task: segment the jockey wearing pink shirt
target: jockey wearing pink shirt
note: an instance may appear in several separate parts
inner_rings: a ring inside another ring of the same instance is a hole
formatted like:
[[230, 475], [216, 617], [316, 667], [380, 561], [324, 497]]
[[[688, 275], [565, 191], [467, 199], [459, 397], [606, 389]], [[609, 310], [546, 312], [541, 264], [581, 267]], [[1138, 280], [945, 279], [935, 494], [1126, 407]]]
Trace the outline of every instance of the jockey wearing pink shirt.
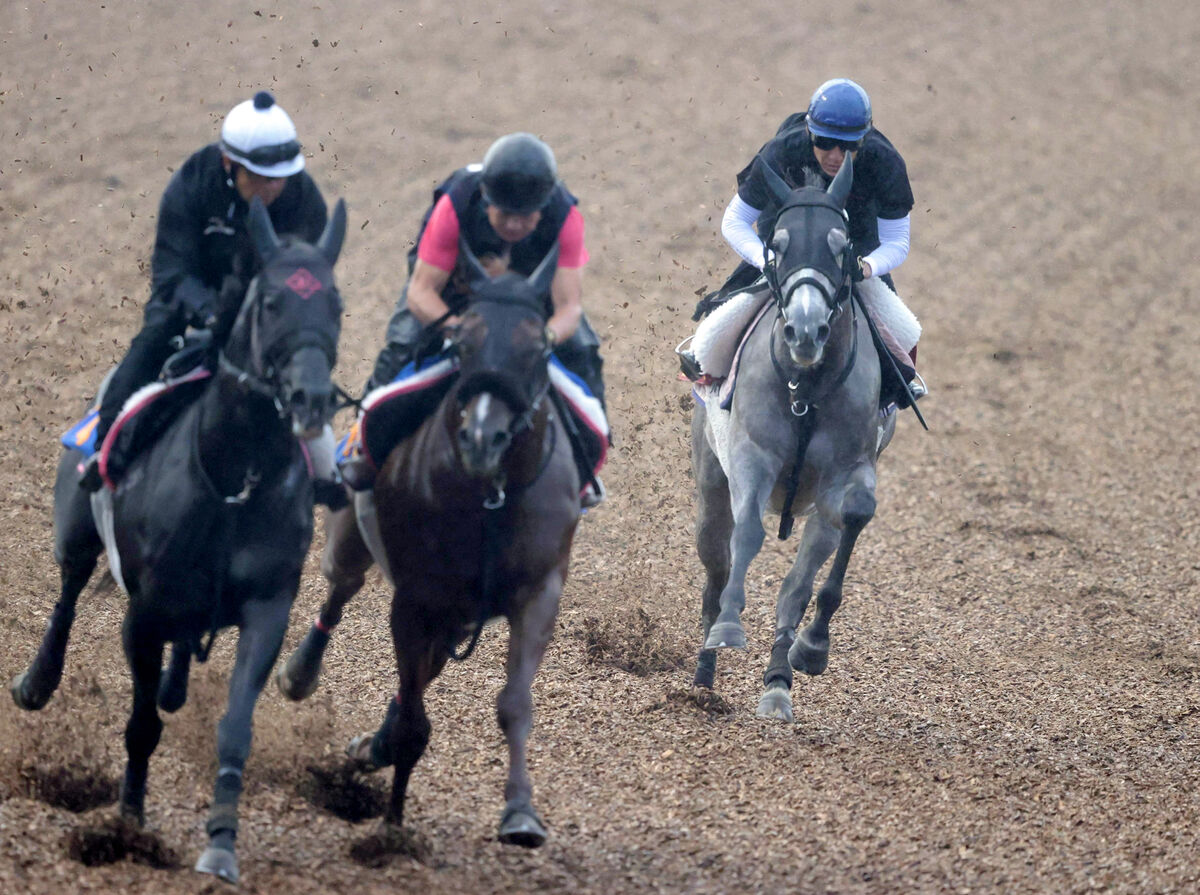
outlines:
[[558, 266], [547, 297], [547, 333], [559, 362], [582, 380], [603, 404], [604, 396], [599, 341], [582, 311], [582, 269], [589, 257], [584, 243], [584, 221], [575, 198], [558, 179], [554, 155], [547, 145], [528, 133], [513, 133], [495, 141], [480, 164], [458, 169], [434, 190], [434, 205], [426, 212], [417, 245], [409, 255], [410, 275], [387, 327], [387, 341], [376, 362], [367, 390], [389, 383], [414, 356], [428, 334], [427, 327], [442, 319], [442, 326], [453, 326], [469, 302], [468, 281], [458, 247], [461, 238], [492, 276], [509, 270], [528, 276], [558, 243]]

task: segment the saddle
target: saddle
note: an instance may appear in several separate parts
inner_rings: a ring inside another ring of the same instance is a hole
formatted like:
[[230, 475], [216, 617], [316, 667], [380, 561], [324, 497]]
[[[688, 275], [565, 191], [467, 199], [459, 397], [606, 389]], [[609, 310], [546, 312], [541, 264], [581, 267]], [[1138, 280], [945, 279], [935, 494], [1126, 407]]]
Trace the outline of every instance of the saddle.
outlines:
[[[411, 362], [387, 385], [374, 389], [364, 398], [360, 414], [351, 430], [338, 444], [336, 460], [344, 480], [353, 490], [363, 491], [373, 487], [375, 475], [395, 446], [413, 434], [436, 409], [457, 379], [458, 363], [456, 357], [444, 354]], [[583, 382], [552, 356], [549, 367], [551, 384], [570, 418], [564, 420], [569, 436], [577, 442], [581, 478], [586, 482], [605, 464], [609, 439], [609, 426], [600, 402], [592, 395]]]
[[[758, 281], [714, 303], [691, 339], [691, 353], [700, 367], [694, 372], [706, 374], [714, 387], [703, 390], [708, 399], [716, 397], [721, 408], [728, 409], [731, 405], [738, 363], [746, 340], [770, 305], [768, 288], [761, 276]], [[873, 279], [857, 283], [855, 287], [864, 307], [875, 325], [871, 330], [881, 369], [880, 408], [906, 408], [911, 404], [905, 385], [916, 377], [916, 371], [907, 352], [901, 346], [902, 338], [915, 344], [920, 334], [920, 324], [883, 280]], [[706, 400], [697, 390], [697, 397]]]
[[211, 374], [211, 334], [204, 330], [180, 341], [180, 349], [165, 361], [159, 380], [142, 387], [128, 399], [110, 429], [103, 443], [98, 445], [95, 437], [99, 416], [100, 396], [85, 416], [64, 433], [60, 440], [65, 447], [80, 451], [88, 460], [97, 453], [99, 480], [112, 490], [136, 458], [158, 439], [189, 405], [200, 396]]

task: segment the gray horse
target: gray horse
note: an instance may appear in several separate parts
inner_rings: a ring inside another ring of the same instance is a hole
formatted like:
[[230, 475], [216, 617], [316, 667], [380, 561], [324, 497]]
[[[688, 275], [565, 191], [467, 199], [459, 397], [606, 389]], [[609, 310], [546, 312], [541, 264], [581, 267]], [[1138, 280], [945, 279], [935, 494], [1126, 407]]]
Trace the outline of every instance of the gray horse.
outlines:
[[[849, 154], [827, 191], [813, 185], [792, 189], [772, 171], [767, 176], [782, 208], [769, 238], [765, 274], [776, 308], [759, 318], [744, 347], [730, 409], [722, 410], [714, 399], [697, 402], [692, 424], [692, 460], [699, 493], [696, 547], [707, 574], [701, 611], [705, 636], [694, 679], [696, 686], [713, 687], [718, 648], [746, 648], [742, 619], [747, 570], [764, 541], [763, 513], [769, 509], [782, 515], [780, 538], [790, 533], [792, 512], [809, 513], [795, 560], [780, 589], [776, 607], [775, 639], [757, 712], [758, 716], [792, 721], [792, 668], [816, 676], [828, 665], [829, 623], [841, 601], [844, 577], [856, 540], [875, 512], [876, 459], [894, 432], [895, 414], [879, 417], [880, 366], [866, 316], [851, 297], [852, 252], [843, 208], [854, 176]], [[836, 558], [818, 595], [816, 616], [796, 635], [809, 604], [817, 572], [836, 549]]]

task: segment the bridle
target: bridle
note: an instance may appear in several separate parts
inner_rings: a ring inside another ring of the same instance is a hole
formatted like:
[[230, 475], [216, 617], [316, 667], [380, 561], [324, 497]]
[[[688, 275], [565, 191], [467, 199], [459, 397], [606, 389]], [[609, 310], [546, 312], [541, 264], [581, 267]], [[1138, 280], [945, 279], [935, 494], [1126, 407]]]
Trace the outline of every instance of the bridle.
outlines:
[[[460, 416], [474, 397], [487, 392], [507, 405], [514, 412], [505, 429], [509, 446], [522, 434], [533, 429], [536, 420], [550, 394], [551, 383], [548, 375], [542, 377], [535, 391], [529, 394], [514, 374], [504, 370], [487, 369], [469, 373], [463, 377], [455, 396]], [[503, 507], [507, 500], [506, 488], [508, 484], [505, 472], [500, 468], [489, 484], [490, 492], [483, 505], [487, 509], [493, 510]], [[548, 450], [543, 444], [543, 455], [537, 471], [531, 480], [520, 485], [523, 489], [537, 481], [548, 466], [557, 440], [557, 430], [551, 427], [552, 440]], [[540, 308], [524, 300], [497, 296], [472, 302], [476, 306], [489, 303], [522, 305], [534, 308], [539, 320], [544, 319]], [[548, 363], [553, 349], [543, 332], [541, 351], [543, 364]], [[451, 349], [457, 353], [460, 344], [456, 338], [451, 340]]]
[[[251, 280], [233, 328], [234, 332], [249, 318], [248, 354], [254, 370], [240, 366], [230, 359], [224, 348], [219, 351], [218, 361], [220, 371], [233, 379], [242, 394], [255, 394], [271, 401], [281, 419], [288, 418], [291, 386], [282, 381], [281, 373], [288, 360], [304, 347], [317, 347], [324, 353], [332, 369], [336, 360], [336, 341], [313, 327], [300, 331], [284, 331], [271, 344], [263, 345], [261, 318], [264, 301], [259, 279], [265, 274], [261, 272]], [[332, 284], [320, 291], [332, 294], [332, 300], [340, 302], [336, 287]]]
[[[785, 238], [779, 254], [768, 248], [763, 270], [776, 310], [769, 341], [771, 362], [778, 378], [788, 388], [790, 408], [794, 416], [801, 417], [848, 378], [856, 360], [858, 344], [856, 338], [851, 337], [851, 349], [841, 371], [832, 381], [826, 382], [817, 394], [804, 392], [804, 371], [794, 378], [786, 372], [775, 351], [775, 332], [796, 289], [804, 285], [811, 285], [822, 295], [827, 308], [826, 324], [832, 327], [849, 303], [853, 320], [858, 318], [853, 302], [849, 301], [852, 293], [855, 258], [848, 241], [841, 250], [841, 264], [837, 282], [814, 267], [799, 267], [781, 281], [778, 266], [780, 253], [786, 251], [786, 229], [783, 233]], [[801, 190], [792, 192], [776, 218], [776, 226], [785, 211], [798, 207], [826, 208], [835, 211], [843, 221], [847, 221], [846, 212], [823, 192]]]

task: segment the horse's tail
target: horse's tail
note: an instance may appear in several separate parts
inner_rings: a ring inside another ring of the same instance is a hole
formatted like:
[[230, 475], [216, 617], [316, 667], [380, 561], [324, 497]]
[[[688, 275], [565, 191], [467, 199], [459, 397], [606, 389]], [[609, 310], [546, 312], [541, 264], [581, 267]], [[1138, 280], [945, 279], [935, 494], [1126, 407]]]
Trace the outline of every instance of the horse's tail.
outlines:
[[98, 594], [109, 593], [113, 591], [117, 588], [117, 582], [110, 569], [106, 567], [103, 572], [102, 576], [95, 582], [94, 591]]

